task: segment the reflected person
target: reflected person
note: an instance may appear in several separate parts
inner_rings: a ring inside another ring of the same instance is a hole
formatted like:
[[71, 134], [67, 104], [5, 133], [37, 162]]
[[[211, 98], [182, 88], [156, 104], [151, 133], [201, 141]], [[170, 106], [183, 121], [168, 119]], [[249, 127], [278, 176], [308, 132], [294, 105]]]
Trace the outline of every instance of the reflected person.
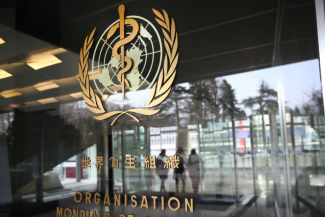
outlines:
[[[203, 164], [200, 158], [197, 154], [195, 149], [192, 149], [188, 159], [188, 169], [189, 173], [192, 183], [193, 191], [194, 193], [198, 193], [198, 190], [200, 182], [200, 178], [203, 177], [204, 177], [204, 173]], [[201, 162], [201, 166], [200, 164]]]
[[292, 188], [291, 191], [292, 213], [302, 215], [308, 210], [310, 211], [310, 217], [319, 217], [324, 215], [322, 208], [324, 203], [322, 201], [324, 200], [325, 196], [324, 192], [325, 188], [323, 187], [325, 183], [324, 179], [325, 173], [322, 169], [322, 167], [305, 167], [298, 176], [295, 183]]
[[181, 156], [184, 155], [184, 151], [182, 147], [179, 147], [176, 152], [175, 154], [179, 159], [179, 163], [178, 168], [175, 168], [174, 171], [174, 177], [176, 181], [176, 191], [179, 192], [178, 185], [180, 179], [182, 182], [182, 191], [180, 192], [184, 192], [185, 186], [185, 168], [186, 164], [184, 158]]
[[222, 167], [223, 169], [223, 164], [224, 156], [225, 154], [223, 150], [219, 153], [218, 159], [219, 161], [220, 173], [221, 171], [220, 175], [222, 176], [223, 171]]
[[165, 159], [164, 158], [166, 155], [166, 150], [164, 149], [162, 149], [161, 152], [157, 158], [157, 174], [159, 177], [161, 181], [161, 183], [160, 192], [165, 191], [166, 191], [165, 186], [165, 182], [168, 177], [168, 169], [166, 168], [164, 168], [164, 163]]

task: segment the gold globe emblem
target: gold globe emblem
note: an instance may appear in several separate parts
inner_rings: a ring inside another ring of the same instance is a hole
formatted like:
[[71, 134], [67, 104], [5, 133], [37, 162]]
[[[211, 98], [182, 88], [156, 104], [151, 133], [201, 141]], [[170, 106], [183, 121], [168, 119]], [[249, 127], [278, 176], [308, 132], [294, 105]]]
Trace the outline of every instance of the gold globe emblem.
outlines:
[[[176, 67], [178, 60], [178, 52], [177, 54], [178, 40], [174, 19], [170, 21], [167, 13], [163, 10], [163, 15], [153, 8], [157, 23], [162, 27], [162, 31], [164, 35], [164, 45], [166, 52], [163, 61], [163, 50], [162, 41], [157, 30], [153, 24], [143, 17], [137, 16], [124, 16], [125, 6], [121, 4], [118, 9], [119, 15], [119, 19], [111, 24], [104, 32], [97, 43], [95, 48], [91, 67], [91, 71], [98, 94], [95, 93], [93, 87], [89, 85], [88, 64], [89, 51], [94, 42], [93, 38], [96, 27], [88, 38], [86, 38], [84, 45], [80, 52], [79, 73], [79, 80], [83, 97], [88, 108], [93, 112], [101, 115], [93, 117], [98, 120], [103, 120], [118, 114], [111, 124], [112, 126], [121, 115], [126, 114], [133, 118], [139, 123], [139, 119], [129, 113], [135, 113], [145, 115], [154, 115], [160, 111], [148, 109], [156, 106], [165, 100], [169, 93], [176, 74]], [[143, 91], [131, 100], [124, 96], [128, 92], [133, 92], [140, 90], [151, 90], [150, 96], [145, 108], [133, 109], [125, 111], [105, 111], [101, 100], [107, 100], [113, 103], [120, 104], [125, 104], [130, 103], [138, 99], [144, 95], [146, 91]], [[120, 95], [119, 99], [111, 99], [108, 95]], [[158, 45], [153, 44], [153, 38], [157, 38]], [[148, 77], [152, 72], [154, 72], [154, 76]]]

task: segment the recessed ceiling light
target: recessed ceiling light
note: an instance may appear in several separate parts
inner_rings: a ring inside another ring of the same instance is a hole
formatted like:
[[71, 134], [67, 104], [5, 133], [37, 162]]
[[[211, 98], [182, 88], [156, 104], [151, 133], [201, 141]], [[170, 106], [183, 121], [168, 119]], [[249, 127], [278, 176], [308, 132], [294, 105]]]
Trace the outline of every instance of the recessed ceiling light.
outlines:
[[8, 90], [10, 91], [5, 91], [0, 93], [1, 96], [5, 98], [9, 98], [21, 95], [23, 95], [15, 90]]
[[42, 54], [50, 54], [54, 55], [61, 54], [67, 52], [67, 50], [63, 48], [55, 48], [57, 49], [53, 49]]
[[0, 44], [4, 44], [5, 42], [1, 37], [0, 40]]
[[35, 70], [37, 70], [46, 67], [56, 64], [61, 63], [62, 61], [53, 55], [49, 54], [38, 54], [40, 55], [35, 55], [30, 57], [27, 62], [27, 65], [31, 67]]
[[40, 83], [33, 86], [39, 91], [42, 91], [50, 89], [58, 88], [60, 86], [55, 83], [51, 82], [42, 82], [44, 83]]
[[53, 97], [52, 97], [50, 98], [49, 98], [38, 100], [39, 103], [43, 104], [47, 104], [57, 102], [59, 101]]
[[71, 93], [70, 96], [76, 99], [79, 98], [83, 97], [82, 96], [82, 93], [80, 92], [76, 92], [78, 93]]
[[1, 107], [0, 110], [7, 111], [12, 111], [16, 108], [23, 107], [27, 106], [27, 104], [21, 103], [19, 104], [12, 104], [8, 106]]
[[2, 69], [0, 69], [0, 79], [7, 78], [7, 77], [11, 77], [13, 75], [11, 74], [6, 71]]

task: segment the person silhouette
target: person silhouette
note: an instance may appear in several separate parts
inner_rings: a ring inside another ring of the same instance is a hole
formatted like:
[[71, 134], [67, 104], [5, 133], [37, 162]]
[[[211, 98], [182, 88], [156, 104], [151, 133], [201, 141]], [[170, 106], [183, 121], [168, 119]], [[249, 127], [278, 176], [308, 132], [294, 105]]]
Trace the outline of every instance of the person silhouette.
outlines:
[[164, 158], [166, 155], [166, 150], [164, 149], [162, 149], [160, 154], [158, 155], [157, 160], [157, 174], [159, 177], [161, 181], [161, 183], [160, 192], [165, 191], [165, 182], [168, 176], [168, 169], [166, 168], [164, 168], [164, 163], [165, 159]]
[[[200, 182], [200, 177], [203, 177], [204, 171], [201, 163], [201, 166], [200, 163], [200, 158], [197, 154], [195, 149], [193, 149], [192, 148], [191, 153], [188, 158], [188, 169], [189, 173], [192, 183], [193, 191], [194, 193], [198, 193], [198, 190]], [[202, 167], [201, 170], [200, 172], [200, 167]]]
[[176, 152], [175, 154], [179, 159], [179, 161], [178, 168], [175, 168], [174, 171], [174, 177], [176, 181], [176, 191], [179, 192], [178, 185], [180, 179], [182, 182], [182, 191], [180, 192], [184, 192], [185, 186], [185, 177], [184, 173], [186, 164], [184, 159], [183, 159], [182, 155], [184, 155], [184, 151], [182, 147], [179, 147]]
[[223, 176], [223, 164], [224, 156], [225, 154], [223, 150], [219, 153], [218, 157], [219, 163], [220, 172], [220, 176]]

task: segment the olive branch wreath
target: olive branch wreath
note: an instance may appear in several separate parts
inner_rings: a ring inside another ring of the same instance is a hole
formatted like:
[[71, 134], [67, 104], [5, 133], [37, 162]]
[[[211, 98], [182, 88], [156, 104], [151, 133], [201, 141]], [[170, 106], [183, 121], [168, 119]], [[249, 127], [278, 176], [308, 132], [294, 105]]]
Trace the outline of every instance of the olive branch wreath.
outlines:
[[[165, 100], [171, 91], [171, 86], [175, 78], [176, 72], [176, 67], [178, 60], [179, 53], [177, 53], [178, 43], [178, 38], [175, 23], [172, 18], [170, 23], [168, 14], [162, 9], [164, 16], [157, 10], [153, 9], [153, 11], [157, 17], [155, 18], [157, 22], [162, 28], [164, 36], [164, 43], [166, 52], [163, 66], [159, 74], [158, 81], [153, 85], [150, 96], [146, 105], [145, 108], [151, 108], [157, 106]], [[119, 114], [113, 121], [111, 125], [115, 123], [118, 118], [124, 114], [128, 115], [139, 122], [139, 119], [129, 113], [136, 113], [144, 115], [153, 115], [159, 112], [161, 110], [137, 109], [132, 109], [125, 111], [118, 111], [106, 112], [99, 96], [95, 93], [93, 88], [89, 85], [88, 64], [89, 51], [94, 41], [93, 37], [96, 29], [96, 27], [92, 32], [89, 37], [87, 36], [85, 40], [84, 45], [81, 49], [80, 53], [79, 72], [79, 78], [78, 78], [81, 88], [82, 95], [89, 110], [94, 113], [102, 115], [92, 117], [98, 120], [103, 120], [113, 116]]]

